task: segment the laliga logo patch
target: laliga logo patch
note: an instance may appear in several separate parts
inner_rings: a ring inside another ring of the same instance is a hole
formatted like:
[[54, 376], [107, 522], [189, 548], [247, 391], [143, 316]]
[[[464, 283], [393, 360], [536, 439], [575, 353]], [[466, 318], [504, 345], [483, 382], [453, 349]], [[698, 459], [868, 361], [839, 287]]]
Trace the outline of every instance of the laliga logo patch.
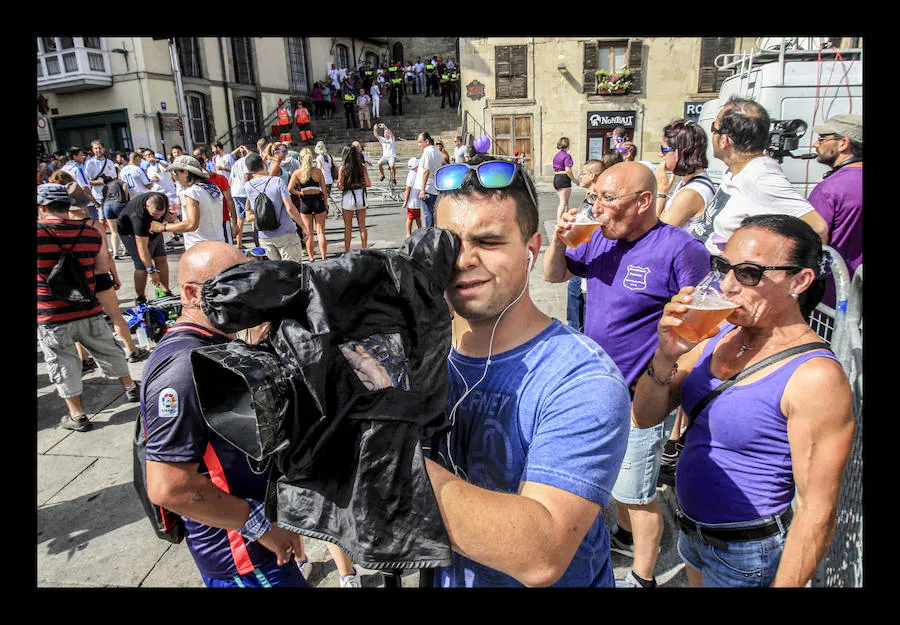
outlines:
[[158, 400], [158, 417], [175, 417], [178, 415], [179, 407], [178, 395], [176, 390], [172, 388], [167, 388], [160, 392]]
[[650, 273], [650, 269], [646, 267], [640, 267], [632, 265], [627, 265], [627, 273], [623, 280], [623, 285], [627, 288], [634, 291], [646, 289], [647, 285], [646, 280], [646, 276]]

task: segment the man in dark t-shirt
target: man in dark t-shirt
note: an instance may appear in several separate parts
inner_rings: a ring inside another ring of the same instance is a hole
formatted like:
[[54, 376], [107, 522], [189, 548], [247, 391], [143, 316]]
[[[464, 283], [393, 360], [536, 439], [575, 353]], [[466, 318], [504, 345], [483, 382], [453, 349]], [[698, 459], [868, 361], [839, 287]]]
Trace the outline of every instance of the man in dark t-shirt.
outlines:
[[234, 337], [216, 329], [200, 307], [202, 284], [221, 271], [246, 259], [238, 249], [223, 242], [207, 241], [198, 243], [182, 256], [179, 266], [179, 276], [182, 313], [161, 339], [145, 366], [143, 391], [140, 398], [141, 413], [147, 429], [147, 491], [151, 502], [184, 516], [187, 545], [207, 587], [265, 587], [276, 586], [309, 587], [293, 557], [304, 558], [301, 536], [268, 523], [263, 512], [267, 477], [253, 472], [242, 452], [212, 431], [203, 419], [193, 381], [190, 353], [193, 348], [226, 343]]
[[117, 230], [124, 245], [134, 264], [134, 280], [137, 304], [146, 303], [145, 291], [148, 275], [154, 285], [160, 285], [168, 292], [169, 271], [162, 233], [151, 233], [150, 226], [151, 221], [165, 222], [168, 206], [168, 199], [163, 192], [149, 192], [135, 196], [130, 200], [120, 212], [117, 222]]

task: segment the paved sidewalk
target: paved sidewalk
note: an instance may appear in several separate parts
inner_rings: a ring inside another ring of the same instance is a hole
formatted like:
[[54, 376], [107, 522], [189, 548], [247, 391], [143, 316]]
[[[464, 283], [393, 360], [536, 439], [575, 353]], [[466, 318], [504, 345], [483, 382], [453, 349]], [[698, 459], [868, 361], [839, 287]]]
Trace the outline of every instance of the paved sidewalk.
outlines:
[[[37, 359], [37, 586], [42, 587], [204, 587], [185, 544], [172, 545], [155, 537], [132, 486], [132, 436], [139, 404], [127, 402], [120, 382], [104, 378], [98, 370], [84, 376], [83, 405], [94, 427], [85, 433], [59, 429], [58, 423], [66, 408], [48, 377], [40, 346], [36, 339]], [[668, 587], [688, 585], [674, 546], [676, 534], [670, 506], [662, 505], [666, 523], [657, 573], [659, 583]], [[566, 284], [548, 284], [541, 279], [542, 253], [531, 274], [531, 296], [542, 311], [565, 322]], [[339, 576], [323, 542], [305, 538], [311, 568], [308, 579], [316, 587], [339, 587]], [[385, 217], [385, 222], [370, 235], [370, 247], [398, 247], [403, 235], [402, 221]], [[538, 184], [545, 246], [555, 218], [556, 197], [549, 184]], [[131, 260], [115, 261], [122, 285], [118, 295], [123, 310], [133, 305], [134, 290]], [[342, 222], [329, 218], [326, 229], [332, 253], [342, 249]], [[381, 573], [361, 568], [363, 587], [384, 586]], [[631, 561], [613, 552], [612, 557], [617, 578], [626, 575]], [[178, 250], [169, 254], [172, 292], [177, 292]], [[144, 362], [128, 364], [133, 378], [141, 379]], [[408, 573], [402, 580], [403, 587], [417, 586], [418, 573]], [[615, 523], [615, 508], [612, 504], [603, 511], [608, 527]], [[358, 247], [358, 239], [354, 236], [352, 248]]]

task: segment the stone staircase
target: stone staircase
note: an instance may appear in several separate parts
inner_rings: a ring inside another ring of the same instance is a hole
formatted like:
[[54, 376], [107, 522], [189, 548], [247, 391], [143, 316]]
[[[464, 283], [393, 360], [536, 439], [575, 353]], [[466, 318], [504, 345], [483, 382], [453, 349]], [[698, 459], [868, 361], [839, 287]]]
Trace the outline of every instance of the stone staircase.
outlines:
[[[420, 132], [427, 131], [436, 140], [441, 137], [446, 151], [452, 155], [453, 149], [453, 137], [461, 132], [461, 117], [455, 107], [440, 108], [441, 97], [432, 96], [427, 98], [422, 94], [408, 94], [403, 101], [403, 115], [391, 115], [391, 108], [386, 97], [380, 105], [381, 118], [371, 120], [373, 125], [377, 122], [383, 122], [392, 130], [396, 139], [396, 149], [398, 161], [403, 161], [413, 156], [420, 157], [422, 149], [417, 146], [416, 138]], [[382, 149], [370, 130], [355, 128], [347, 129], [342, 102], [338, 102], [332, 118], [326, 120], [310, 119], [314, 138], [313, 145], [319, 140], [324, 141], [330, 154], [339, 157], [343, 147], [355, 140], [363, 144], [367, 155], [376, 161], [381, 157]], [[297, 130], [293, 127], [294, 150], [302, 147]]]

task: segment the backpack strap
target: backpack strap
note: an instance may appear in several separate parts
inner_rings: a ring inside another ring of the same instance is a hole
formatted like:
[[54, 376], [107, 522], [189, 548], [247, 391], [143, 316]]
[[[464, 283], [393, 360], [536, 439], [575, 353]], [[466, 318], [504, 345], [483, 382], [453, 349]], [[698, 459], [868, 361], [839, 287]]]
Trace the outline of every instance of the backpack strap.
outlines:
[[693, 425], [695, 419], [706, 406], [727, 389], [761, 369], [769, 365], [797, 354], [818, 349], [832, 350], [826, 344], [814, 342], [790, 348], [777, 353], [739, 372], [712, 390], [697, 403], [688, 415], [688, 425], [685, 431]]
[[[51, 239], [53, 243], [57, 245], [62, 251], [72, 251], [77, 244], [86, 225], [86, 220], [81, 220], [81, 227], [70, 248], [65, 248], [59, 240], [46, 225], [38, 223], [38, 227], [42, 229]], [[43, 277], [43, 274], [38, 269], [38, 274]]]

